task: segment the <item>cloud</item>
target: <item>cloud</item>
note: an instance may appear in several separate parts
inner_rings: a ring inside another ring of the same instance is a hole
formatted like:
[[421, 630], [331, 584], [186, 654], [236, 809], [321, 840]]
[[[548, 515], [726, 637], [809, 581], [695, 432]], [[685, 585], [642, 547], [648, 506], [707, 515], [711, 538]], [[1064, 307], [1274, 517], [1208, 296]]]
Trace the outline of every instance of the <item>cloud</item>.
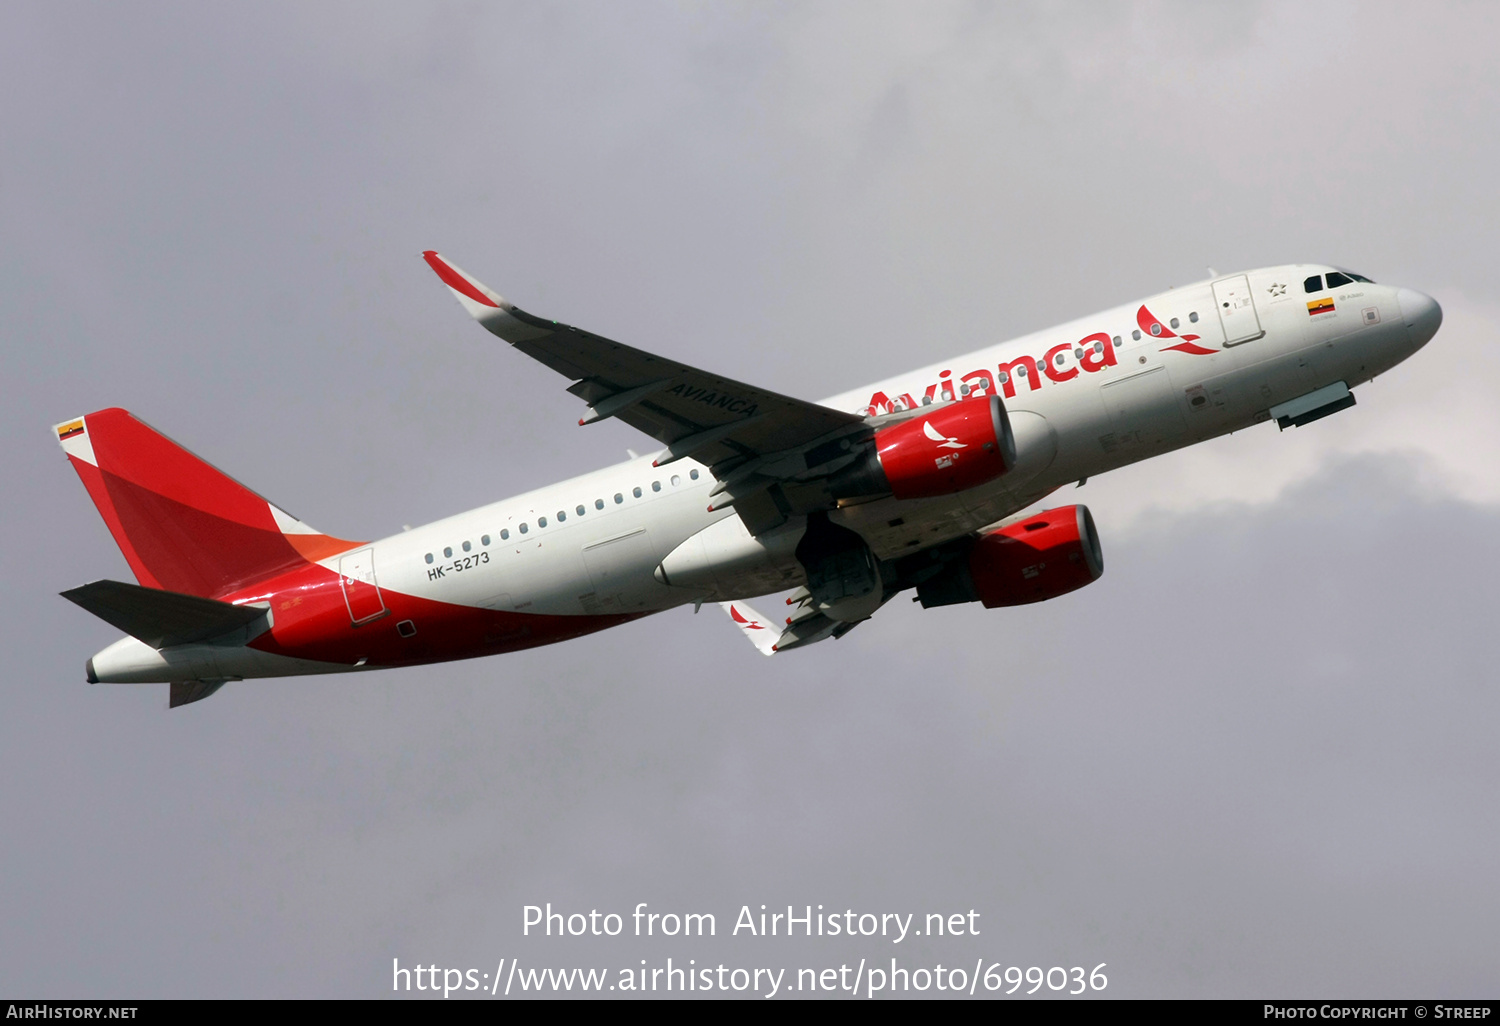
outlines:
[[1491, 342], [1500, 335], [1500, 308], [1454, 290], [1438, 290], [1444, 307], [1444, 324], [1435, 340], [1410, 360], [1356, 391], [1359, 406], [1306, 427], [1280, 433], [1268, 423], [1104, 476], [1070, 497], [1085, 500], [1120, 524], [1169, 511], [1184, 513], [1226, 502], [1267, 503], [1323, 473], [1330, 463], [1356, 456], [1379, 456], [1415, 475], [1411, 485], [1420, 491], [1493, 506], [1500, 501], [1500, 458], [1484, 446], [1476, 447], [1465, 440], [1492, 437], [1500, 430], [1500, 408], [1494, 403], [1492, 383], [1500, 372], [1500, 356]]

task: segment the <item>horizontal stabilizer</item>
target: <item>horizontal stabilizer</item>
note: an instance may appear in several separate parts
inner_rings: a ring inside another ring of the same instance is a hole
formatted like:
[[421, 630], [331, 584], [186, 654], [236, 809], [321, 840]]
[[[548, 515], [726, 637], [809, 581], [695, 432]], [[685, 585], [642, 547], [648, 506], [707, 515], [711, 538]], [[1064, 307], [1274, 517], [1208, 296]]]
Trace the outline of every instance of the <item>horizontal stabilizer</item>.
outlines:
[[100, 580], [60, 593], [66, 598], [114, 626], [156, 649], [206, 640], [243, 628], [265, 617], [268, 611], [260, 606], [239, 606], [200, 597], [108, 580]]

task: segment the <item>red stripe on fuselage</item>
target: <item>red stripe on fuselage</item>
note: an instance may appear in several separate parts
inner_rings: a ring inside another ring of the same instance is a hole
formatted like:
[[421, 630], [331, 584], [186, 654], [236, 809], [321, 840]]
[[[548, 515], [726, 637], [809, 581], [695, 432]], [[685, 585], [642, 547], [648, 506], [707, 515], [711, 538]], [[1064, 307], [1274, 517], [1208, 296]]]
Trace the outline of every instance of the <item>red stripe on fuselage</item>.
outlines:
[[[337, 572], [312, 564], [228, 597], [228, 601], [270, 601], [273, 628], [250, 643], [252, 647], [274, 654], [346, 665], [399, 666], [455, 660], [515, 651], [579, 637], [648, 615], [648, 611], [612, 614], [568, 616], [524, 613], [447, 603], [381, 588], [381, 594], [389, 614], [356, 627], [352, 625]], [[416, 630], [412, 637], [402, 637], [397, 625], [409, 620]]]

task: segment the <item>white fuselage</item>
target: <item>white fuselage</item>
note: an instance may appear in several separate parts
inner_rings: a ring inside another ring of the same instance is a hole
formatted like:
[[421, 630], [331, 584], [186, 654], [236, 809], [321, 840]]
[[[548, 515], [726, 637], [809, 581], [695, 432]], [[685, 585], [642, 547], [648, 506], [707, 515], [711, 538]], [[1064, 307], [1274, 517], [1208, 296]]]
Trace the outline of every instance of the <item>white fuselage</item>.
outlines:
[[[988, 484], [938, 498], [843, 501], [828, 517], [862, 536], [876, 557], [886, 561], [971, 534], [1017, 513], [1061, 486], [1268, 419], [1272, 411], [1326, 387], [1359, 385], [1407, 358], [1433, 335], [1442, 316], [1435, 302], [1417, 292], [1360, 281], [1305, 292], [1304, 281], [1335, 270], [1323, 265], [1285, 265], [1200, 282], [940, 362], [824, 400], [824, 406], [874, 417], [999, 391], [1015, 436], [1017, 459], [1012, 469]], [[391, 605], [428, 610], [414, 616], [416, 644], [433, 635], [428, 623], [471, 621], [484, 636], [465, 652], [431, 652], [421, 658], [449, 658], [544, 643], [685, 603], [746, 598], [797, 586], [805, 577], [793, 551], [806, 519], [752, 538], [732, 508], [709, 511], [715, 480], [707, 467], [685, 458], [658, 468], [649, 454], [373, 542], [363, 568]], [[337, 649], [272, 654], [245, 647], [191, 646], [159, 652], [129, 637], [96, 656], [89, 673], [103, 680], [217, 679], [354, 669], [365, 665], [361, 640]], [[336, 580], [347, 554], [320, 561]], [[268, 597], [274, 615], [300, 601]]]
[[[1331, 291], [1335, 311], [1310, 315], [1302, 283], [1309, 274], [1333, 270], [1323, 265], [1291, 265], [1252, 271], [1247, 277], [1262, 335], [1227, 347], [1211, 281], [1198, 282], [824, 399], [821, 404], [846, 411], [865, 411], [877, 396], [942, 402], [945, 388], [958, 398], [967, 378], [973, 394], [983, 394], [984, 378], [1001, 391], [1021, 448], [1020, 465], [996, 482], [957, 495], [925, 500], [888, 499], [845, 506], [833, 516], [860, 533], [882, 559], [969, 533], [1015, 513], [1058, 487], [1265, 420], [1268, 408], [1338, 380], [1356, 386], [1403, 360], [1427, 339], [1413, 340], [1394, 287], [1363, 283]], [[380, 540], [375, 553], [379, 585], [448, 602], [562, 615], [662, 609], [707, 598], [741, 598], [795, 584], [800, 574], [788, 553], [756, 575], [745, 595], [664, 586], [652, 576], [657, 564], [682, 543], [734, 511], [708, 512], [712, 475], [690, 458], [655, 469], [650, 454]], [[1181, 338], [1154, 337], [1138, 327], [1137, 312], [1143, 306], [1180, 336], [1191, 332], [1211, 355], [1161, 350]], [[1100, 333], [1109, 336], [1116, 362], [1093, 370], [1081, 367], [1075, 343]], [[999, 367], [1028, 355], [1038, 363], [1056, 347], [1051, 372], [997, 381]], [[487, 552], [489, 560], [463, 569], [463, 560]]]

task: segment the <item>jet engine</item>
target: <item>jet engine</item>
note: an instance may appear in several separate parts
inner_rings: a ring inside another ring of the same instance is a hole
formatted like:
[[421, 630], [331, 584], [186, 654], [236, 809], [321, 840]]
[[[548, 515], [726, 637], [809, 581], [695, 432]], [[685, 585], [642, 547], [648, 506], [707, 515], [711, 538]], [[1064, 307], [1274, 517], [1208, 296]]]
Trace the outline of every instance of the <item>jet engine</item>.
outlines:
[[872, 447], [864, 459], [837, 475], [829, 484], [835, 498], [889, 494], [898, 499], [924, 498], [957, 493], [992, 480], [1007, 472], [1016, 463], [1016, 443], [1006, 411], [998, 396], [991, 395], [945, 404], [874, 432]]
[[1092, 583], [1103, 574], [1102, 552], [1091, 514], [1084, 505], [1055, 508], [974, 538], [966, 555], [952, 562], [944, 572], [918, 585], [918, 597], [924, 607], [979, 601], [987, 608], [1026, 604], [1057, 597]]

